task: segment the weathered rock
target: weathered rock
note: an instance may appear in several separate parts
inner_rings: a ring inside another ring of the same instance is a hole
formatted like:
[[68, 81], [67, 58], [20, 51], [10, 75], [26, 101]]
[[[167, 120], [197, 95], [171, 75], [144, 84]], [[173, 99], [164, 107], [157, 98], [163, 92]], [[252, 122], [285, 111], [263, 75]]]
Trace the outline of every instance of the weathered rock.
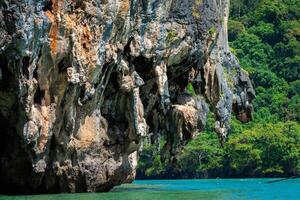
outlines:
[[[216, 127], [221, 138], [225, 138], [228, 132], [232, 108], [242, 122], [250, 119], [252, 109], [251, 102], [254, 97], [254, 92], [246, 72], [240, 69], [238, 62], [228, 48], [227, 27], [229, 0], [66, 0], [2, 0], [0, 4], [0, 118], [1, 125], [0, 160], [0, 192], [24, 193], [106, 191], [114, 186], [134, 179], [139, 149], [144, 138], [151, 134], [155, 142], [161, 133], [167, 135], [168, 139], [165, 149], [173, 157], [181, 146], [203, 129], [209, 104], [215, 114], [217, 122]], [[195, 92], [190, 93], [186, 86], [194, 88]]]

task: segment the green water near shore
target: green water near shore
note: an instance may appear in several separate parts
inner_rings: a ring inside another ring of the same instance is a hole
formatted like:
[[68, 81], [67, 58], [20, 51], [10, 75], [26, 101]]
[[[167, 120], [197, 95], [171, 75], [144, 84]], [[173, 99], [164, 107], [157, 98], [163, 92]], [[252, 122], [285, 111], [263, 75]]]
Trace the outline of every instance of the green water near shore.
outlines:
[[287, 199], [291, 200], [296, 199], [300, 199], [300, 180], [295, 179], [269, 184], [267, 182], [275, 179], [218, 179], [216, 180], [160, 180], [136, 181], [132, 184], [126, 184], [116, 187], [110, 193], [97, 193], [75, 194], [38, 195], [22, 196], [0, 196], [0, 200], [161, 200], [197, 200], [202, 199], [209, 200], [222, 199], [226, 200], [233, 199], [241, 199], [246, 200], [251, 199], [272, 200], [276, 199], [281, 200]]

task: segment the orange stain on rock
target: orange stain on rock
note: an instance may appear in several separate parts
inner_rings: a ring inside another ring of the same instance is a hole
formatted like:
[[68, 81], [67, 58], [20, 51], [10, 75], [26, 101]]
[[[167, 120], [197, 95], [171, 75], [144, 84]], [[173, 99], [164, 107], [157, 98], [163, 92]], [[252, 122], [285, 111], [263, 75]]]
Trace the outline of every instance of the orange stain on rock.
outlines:
[[130, 2], [129, 0], [123, 0], [120, 6], [119, 10], [119, 14], [124, 17], [125, 16], [126, 16], [129, 10]]
[[[83, 27], [83, 44], [88, 45], [90, 43], [92, 36], [90, 31], [89, 26], [85, 25]], [[84, 47], [84, 48], [88, 48], [86, 47], [88, 46]]]
[[66, 24], [67, 28], [70, 29], [74, 29], [72, 28], [76, 27], [76, 23], [75, 22], [72, 18], [72, 15], [68, 16], [70, 15], [65, 15], [64, 17]]
[[56, 56], [57, 52], [58, 45], [58, 41], [59, 25], [61, 18], [61, 8], [63, 7], [64, 1], [65, 0], [51, 0], [52, 4], [52, 10], [47, 10], [44, 14], [48, 17], [52, 24], [50, 30], [49, 34], [50, 42], [50, 46], [51, 54], [54, 58]]

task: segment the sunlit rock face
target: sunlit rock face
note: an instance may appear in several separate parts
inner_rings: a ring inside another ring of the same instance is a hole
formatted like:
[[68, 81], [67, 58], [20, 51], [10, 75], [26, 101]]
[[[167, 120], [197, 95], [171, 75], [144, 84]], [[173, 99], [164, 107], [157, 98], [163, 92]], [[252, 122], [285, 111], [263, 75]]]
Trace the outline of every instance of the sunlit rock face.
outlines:
[[251, 119], [252, 101], [254, 93], [247, 73], [241, 69], [234, 55], [229, 50], [227, 38], [227, 25], [229, 4], [229, 0], [42, 0], [2, 0], [0, 4], [0, 137], [0, 191], [8, 193], [81, 192], [106, 191], [114, 186], [134, 179], [138, 156], [143, 138], [150, 137], [153, 142], [159, 141], [159, 135], [166, 135], [167, 142], [164, 148], [166, 157], [171, 157], [177, 154], [181, 146], [194, 137], [204, 128], [207, 114], [210, 108], [215, 114], [217, 131], [224, 140], [228, 132], [230, 119], [233, 110], [241, 121], [245, 122]]

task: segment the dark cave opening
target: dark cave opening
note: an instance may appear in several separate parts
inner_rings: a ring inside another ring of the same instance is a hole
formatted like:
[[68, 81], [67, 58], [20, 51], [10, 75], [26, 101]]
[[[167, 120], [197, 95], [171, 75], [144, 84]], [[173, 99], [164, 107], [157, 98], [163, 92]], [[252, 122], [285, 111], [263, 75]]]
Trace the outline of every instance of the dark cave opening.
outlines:
[[11, 81], [11, 79], [13, 76], [13, 75], [10, 71], [8, 67], [8, 62], [5, 56], [1, 55], [0, 56], [0, 68], [1, 72], [0, 85], [0, 90], [6, 90], [8, 88]]
[[169, 84], [170, 87], [168, 88], [175, 88], [170, 90], [169, 89], [170, 94], [170, 98], [171, 102], [177, 102], [178, 95], [179, 96], [180, 96], [188, 84], [188, 76], [189, 75], [185, 74], [180, 77], [178, 77], [170, 81]]
[[201, 73], [197, 75], [200, 79], [196, 81], [196, 87], [194, 88], [198, 88], [198, 89], [199, 94], [201, 94], [205, 96], [205, 80], [204, 73], [205, 75], [204, 68], [205, 67], [201, 67], [201, 68], [198, 73]]
[[20, 193], [25, 194], [29, 192], [27, 189], [31, 187], [27, 180], [30, 180], [31, 166], [28, 155], [21, 144], [21, 140], [19, 136], [16, 132], [15, 122], [9, 121], [4, 117], [0, 111], [0, 127], [1, 125], [0, 134], [1, 137], [0, 144], [0, 194], [16, 194]]
[[59, 62], [57, 66], [58, 66], [59, 72], [65, 72], [66, 71], [68, 67], [68, 63], [65, 58], [63, 59]]
[[45, 95], [45, 91], [40, 89], [39, 85], [35, 93], [34, 98], [34, 104], [36, 104], [41, 105], [42, 103], [42, 99], [43, 99]]
[[27, 56], [23, 58], [22, 61], [22, 71], [24, 75], [28, 80], [29, 78], [29, 71], [30, 61], [30, 57]]
[[24, 59], [15, 61], [8, 62], [8, 58], [4, 55], [0, 55], [0, 68], [2, 76], [0, 80], [0, 127], [0, 134], [1, 138], [0, 143], [0, 194], [28, 194], [33, 191], [34, 185], [30, 184], [33, 178], [32, 175], [30, 156], [31, 152], [27, 151], [20, 134], [19, 131], [21, 131], [20, 127], [23, 127], [22, 123], [25, 123], [19, 120], [23, 113], [20, 109], [17, 100], [17, 92], [18, 82], [14, 71], [14, 67], [21, 67], [21, 69], [27, 78], [29, 77], [29, 72], [28, 70], [30, 59], [29, 57], [24, 57]]
[[133, 60], [133, 64], [135, 68], [135, 70], [141, 77], [145, 82], [151, 79], [155, 76], [153, 68], [154, 64], [152, 59], [148, 59], [143, 56], [139, 56]]
[[43, 8], [42, 10], [45, 12], [49, 10], [50, 12], [53, 8], [53, 5], [52, 0], [49, 0], [48, 4], [47, 2], [46, 4]]
[[112, 94], [113, 93], [114, 93], [118, 91], [120, 87], [120, 85], [118, 81], [120, 79], [119, 77], [120, 75], [116, 72], [112, 72], [110, 76], [110, 81], [108, 85], [109, 86], [110, 86]]
[[[119, 84], [121, 74], [118, 72], [114, 71], [110, 74], [110, 78], [106, 88], [104, 92], [104, 101], [103, 105], [105, 105], [107, 101], [108, 102], [112, 102], [114, 103], [110, 106], [102, 106], [101, 111], [102, 114], [105, 119], [110, 122], [109, 125], [109, 129], [114, 131], [110, 131], [108, 132], [120, 131], [124, 133], [125, 133], [129, 126], [128, 120], [126, 118], [125, 114], [126, 104], [127, 102], [123, 100], [130, 94], [124, 93], [120, 93], [120, 82]], [[108, 66], [104, 66], [105, 68], [110, 67]]]

